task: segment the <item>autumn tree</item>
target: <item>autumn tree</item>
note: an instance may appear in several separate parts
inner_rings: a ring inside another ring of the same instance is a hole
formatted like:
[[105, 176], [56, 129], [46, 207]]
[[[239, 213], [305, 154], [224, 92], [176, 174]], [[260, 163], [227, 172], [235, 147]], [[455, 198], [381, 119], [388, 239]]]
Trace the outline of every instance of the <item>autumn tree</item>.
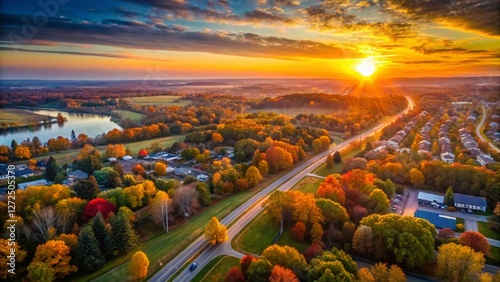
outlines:
[[129, 266], [129, 272], [131, 276], [135, 279], [139, 280], [144, 278], [147, 276], [149, 264], [149, 261], [145, 253], [141, 251], [138, 251], [132, 256], [130, 265]]
[[394, 264], [389, 268], [386, 263], [378, 263], [374, 265], [369, 269], [365, 268], [358, 270], [358, 275], [360, 278], [361, 282], [366, 282], [370, 281], [377, 282], [384, 282], [388, 281], [395, 282], [406, 282], [406, 277], [403, 271], [398, 266]]
[[76, 250], [78, 245], [78, 236], [74, 234], [60, 234], [56, 239], [56, 240], [60, 240], [64, 242], [70, 249], [70, 255], [71, 255], [73, 259], [76, 254]]
[[316, 206], [321, 210], [324, 220], [325, 226], [334, 226], [340, 228], [343, 224], [345, 222], [350, 218], [345, 208], [340, 204], [329, 199], [318, 198], [316, 201]]
[[488, 255], [490, 254], [490, 245], [488, 241], [484, 235], [478, 232], [474, 231], [464, 231], [459, 238], [459, 242], [464, 245], [468, 246], [474, 250], [476, 252], [480, 252], [487, 256]]
[[99, 170], [102, 166], [101, 161], [101, 153], [92, 146], [86, 144], [82, 149], [73, 162], [73, 170], [79, 169], [91, 175], [95, 170]]
[[325, 275], [325, 273], [329, 272], [339, 281], [356, 281], [356, 277], [355, 277], [357, 269], [356, 263], [352, 259], [351, 257], [344, 252], [335, 248], [334, 247], [331, 251], [327, 251], [315, 258], [310, 261], [309, 266], [308, 277], [308, 281], [329, 281], [325, 278], [321, 278]]
[[300, 242], [303, 241], [306, 231], [306, 227], [304, 223], [299, 221], [292, 227], [292, 235], [293, 239]]
[[439, 277], [448, 281], [475, 281], [476, 277], [480, 274], [485, 262], [483, 254], [479, 252], [475, 252], [471, 247], [451, 243], [442, 245], [438, 249], [437, 259], [438, 275]]
[[244, 276], [247, 277], [248, 273], [247, 273], [249, 268], [253, 261], [257, 260], [257, 259], [250, 255], [244, 255], [240, 261], [240, 267]]
[[168, 222], [169, 210], [172, 211], [172, 202], [170, 198], [166, 192], [162, 191], [158, 191], [156, 194], [151, 206], [153, 218], [154, 222], [165, 230], [168, 230]]
[[294, 273], [293, 271], [287, 268], [283, 267], [279, 265], [274, 265], [269, 278], [269, 282], [298, 282], [300, 281]]
[[123, 144], [109, 144], [106, 149], [105, 152], [105, 157], [108, 158], [112, 158], [110, 157], [117, 158], [121, 158], [126, 155], [126, 150]]
[[141, 184], [136, 184], [136, 185], [124, 188], [123, 191], [124, 197], [126, 198], [128, 205], [132, 208], [142, 207], [143, 205], [143, 198], [145, 197], [145, 193], [144, 186]]
[[369, 206], [373, 213], [384, 214], [388, 212], [390, 206], [390, 202], [386, 195], [382, 190], [377, 188], [372, 191], [369, 196]]
[[307, 262], [310, 262], [310, 260], [316, 257], [322, 253], [323, 251], [323, 247], [321, 243], [317, 242], [312, 242], [310, 246], [308, 247], [304, 253], [304, 256]]
[[260, 174], [263, 176], [267, 175], [269, 172], [269, 167], [267, 161], [263, 160], [259, 162], [258, 167]]
[[288, 246], [271, 245], [264, 250], [259, 258], [269, 261], [273, 265], [279, 265], [291, 269], [295, 273], [299, 275], [305, 272], [307, 268], [307, 264], [303, 255], [298, 252], [295, 248]]
[[11, 256], [11, 250], [15, 250], [15, 256], [16, 262], [21, 263], [23, 262], [27, 255], [26, 251], [22, 250], [19, 244], [9, 245], [9, 240], [7, 239], [0, 238], [0, 276], [3, 280], [10, 276], [9, 275], [8, 269], [11, 269], [8, 267], [8, 263], [10, 263], [10, 258], [7, 256]]
[[422, 187], [425, 181], [425, 178], [422, 172], [416, 168], [412, 168], [410, 171], [410, 182], [417, 188]]
[[440, 238], [447, 239], [455, 238], [456, 236], [455, 231], [449, 228], [442, 228], [444, 229], [440, 229], [437, 236]]
[[92, 200], [86, 205], [84, 212], [84, 220], [89, 220], [87, 219], [93, 218], [99, 211], [103, 216], [105, 218], [107, 218], [108, 214], [111, 212], [115, 213], [117, 209], [116, 206], [105, 199], [101, 198], [97, 198]]
[[17, 146], [17, 148], [15, 150], [15, 154], [18, 159], [29, 159], [31, 156], [32, 155], [28, 146], [20, 145], [22, 146]]
[[197, 208], [198, 204], [198, 193], [194, 187], [190, 186], [182, 186], [176, 190], [173, 199], [173, 203], [177, 208], [180, 214], [185, 217], [189, 217], [192, 212]]
[[212, 217], [211, 221], [209, 223], [205, 228], [205, 234], [204, 232], [205, 239], [214, 245], [215, 244], [224, 242], [228, 239], [226, 226], [222, 225], [218, 220], [216, 217]]
[[213, 133], [212, 136], [212, 142], [215, 144], [219, 144], [223, 142], [224, 140], [223, 136], [219, 133]]
[[244, 282], [246, 281], [242, 271], [239, 266], [233, 266], [229, 271], [226, 276], [224, 280], [224, 282]]
[[254, 166], [250, 166], [246, 172], [245, 174], [245, 178], [248, 182], [251, 188], [255, 186], [262, 180], [262, 176], [258, 168]]
[[73, 189], [76, 193], [79, 198], [87, 200], [91, 200], [95, 198], [100, 191], [100, 189], [97, 182], [95, 176], [91, 175], [86, 179], [80, 179], [73, 187]]
[[333, 155], [333, 159], [334, 163], [340, 163], [342, 160], [341, 156], [339, 152], [340, 151], [336, 151]]
[[272, 146], [266, 151], [267, 161], [269, 166], [269, 170], [272, 172], [276, 172], [290, 168], [293, 164], [293, 159], [291, 154], [284, 149], [280, 147], [276, 146]]
[[132, 173], [136, 175], [143, 175], [145, 172], [145, 168], [140, 164], [136, 164], [132, 169]]
[[372, 251], [373, 253], [373, 232], [371, 227], [367, 226], [360, 225], [357, 229], [354, 234], [353, 241], [353, 246], [354, 250], [363, 255], [368, 255], [368, 257]]
[[55, 276], [54, 269], [47, 263], [36, 261], [37, 262], [33, 262], [27, 267], [28, 273], [28, 278], [32, 281], [50, 282], [55, 280]]
[[199, 201], [202, 206], [209, 206], [212, 200], [211, 201], [211, 196], [209, 188], [207, 185], [208, 184], [203, 183], [199, 182], [201, 183], [197, 183], [195, 188], [198, 193], [199, 197]]
[[452, 187], [448, 187], [446, 191], [446, 193], [444, 199], [444, 204], [450, 207], [453, 207], [454, 205], [454, 200], [453, 191]]
[[138, 153], [138, 156], [141, 158], [146, 158], [144, 157], [148, 156], [148, 152], [147, 149], [140, 149]]
[[68, 275], [77, 271], [79, 269], [75, 266], [70, 264], [71, 259], [70, 252], [70, 248], [66, 246], [64, 242], [59, 240], [50, 240], [44, 244], [37, 247], [32, 263], [40, 262], [45, 263], [51, 268], [53, 269], [54, 277], [60, 279]]
[[249, 267], [247, 273], [247, 281], [258, 282], [268, 282], [269, 277], [272, 271], [273, 266], [268, 260], [261, 258], [258, 259], [253, 261]]
[[78, 245], [76, 251], [76, 262], [80, 270], [91, 272], [94, 272], [103, 267], [105, 262], [105, 258], [99, 247], [99, 242], [95, 236], [91, 226], [88, 225], [82, 228], [78, 237]]
[[300, 221], [307, 225], [306, 226], [310, 227], [310, 234], [313, 241], [320, 241], [323, 235], [322, 223], [324, 222], [323, 214], [316, 204], [313, 194], [308, 193], [304, 194], [304, 193], [299, 192], [295, 194], [297, 198], [295, 200], [292, 204], [293, 212], [293, 219], [296, 221]]
[[336, 177], [332, 175], [328, 175], [325, 179], [320, 185], [318, 188], [317, 193], [317, 197], [329, 199], [342, 205], [346, 202], [345, 193]]
[[490, 228], [495, 230], [500, 231], [500, 202], [497, 202], [494, 210], [492, 215], [488, 218], [488, 223]]
[[158, 162], [155, 164], [154, 171], [155, 175], [160, 176], [162, 176], [166, 174], [166, 171], [167, 167], [164, 163], [160, 162]]
[[333, 155], [331, 154], [329, 154], [326, 159], [326, 167], [328, 168], [332, 168], [334, 163], [333, 159]]

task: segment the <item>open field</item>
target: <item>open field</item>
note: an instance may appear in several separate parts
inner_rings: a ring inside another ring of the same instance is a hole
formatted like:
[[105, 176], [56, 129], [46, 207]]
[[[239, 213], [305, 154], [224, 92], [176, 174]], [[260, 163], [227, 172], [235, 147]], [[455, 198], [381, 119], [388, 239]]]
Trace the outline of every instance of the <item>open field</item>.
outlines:
[[302, 254], [306, 251], [309, 246], [308, 243], [304, 242], [298, 242], [292, 239], [292, 235], [291, 228], [285, 228], [281, 236], [277, 242], [276, 243], [277, 245], [284, 246], [288, 246], [292, 247], [296, 249]]
[[[137, 154], [138, 151], [142, 148], [150, 147], [153, 143], [157, 142], [161, 148], [170, 147], [173, 143], [177, 142], [181, 142], [185, 139], [185, 135], [179, 135], [175, 136], [162, 137], [143, 141], [127, 143], [124, 144], [126, 148], [130, 150], [133, 154]], [[81, 149], [74, 149], [55, 153], [53, 152], [43, 156], [34, 157], [34, 159], [40, 160], [43, 159], [48, 159], [48, 156], [51, 155], [61, 164], [66, 163], [71, 163], [74, 159], [79, 153]], [[106, 146], [104, 145], [95, 147], [102, 152], [106, 150]], [[18, 164], [27, 163], [27, 159], [22, 161], [13, 162], [13, 164]]]
[[145, 105], [155, 105], [176, 106], [180, 106], [180, 107], [188, 105], [191, 101], [183, 100], [178, 100], [183, 97], [181, 96], [151, 96], [147, 97], [139, 97], [127, 98], [126, 100], [134, 104], [137, 104], [142, 106]]
[[136, 122], [140, 122], [144, 116], [144, 114], [134, 112], [125, 110], [113, 110], [112, 113], [115, 113], [120, 116], [121, 119], [129, 118], [131, 120]]
[[234, 239], [232, 243], [234, 249], [238, 251], [242, 251], [248, 253], [260, 255], [265, 248], [270, 245], [273, 240], [278, 233], [280, 229], [280, 225], [272, 220], [270, 214], [265, 210], [240, 232]]
[[2, 109], [0, 117], [0, 124], [15, 124], [22, 125], [27, 124], [32, 122], [47, 121], [47, 116], [34, 113], [26, 110], [18, 109]]
[[306, 106], [307, 107], [302, 107], [280, 108], [271, 108], [257, 109], [253, 109], [246, 112], [248, 113], [267, 112], [271, 112], [279, 114], [282, 114], [290, 117], [294, 117], [298, 115], [299, 114], [310, 114], [321, 115], [330, 114], [334, 112], [332, 109], [322, 108], [318, 108]]
[[478, 231], [486, 237], [490, 238], [491, 239], [500, 240], [500, 232], [490, 229], [487, 222], [478, 222]]
[[228, 256], [220, 256], [213, 260], [202, 269], [191, 281], [194, 282], [224, 282], [226, 275], [233, 266], [238, 266], [240, 261], [240, 260], [234, 257]]
[[316, 194], [317, 189], [319, 186], [323, 181], [323, 179], [311, 176], [306, 176], [294, 185], [291, 189], [291, 190], [295, 190], [300, 191], [304, 193], [309, 193]]

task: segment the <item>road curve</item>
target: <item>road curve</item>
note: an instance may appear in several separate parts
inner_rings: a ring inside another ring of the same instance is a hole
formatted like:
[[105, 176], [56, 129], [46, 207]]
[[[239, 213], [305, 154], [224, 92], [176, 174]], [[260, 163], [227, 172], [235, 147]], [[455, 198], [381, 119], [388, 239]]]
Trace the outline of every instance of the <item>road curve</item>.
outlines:
[[484, 138], [480, 131], [485, 121], [486, 117], [486, 111], [484, 107], [484, 105], [481, 105], [483, 113], [482, 116], [482, 118], [479, 124], [477, 125], [476, 130], [476, 135], [479, 137], [482, 142], [487, 142], [490, 148], [495, 151], [500, 153], [500, 149], [493, 144], [489, 139]]
[[233, 223], [228, 230], [228, 235], [229, 239], [224, 243], [210, 246], [205, 239], [201, 236], [197, 239], [174, 258], [148, 281], [166, 281], [171, 277], [189, 260], [195, 257], [200, 250], [206, 247], [196, 258], [199, 267], [193, 271], [189, 271], [187, 267], [176, 277], [174, 281], [189, 281], [209, 262], [214, 258], [222, 254], [226, 254], [241, 258], [242, 254], [233, 250], [231, 246], [231, 242], [238, 232], [244, 228], [263, 209], [261, 205], [272, 191], [278, 189], [284, 191], [289, 189], [302, 178], [324, 162], [324, 158], [330, 154], [349, 146], [353, 142], [362, 139], [374, 133], [383, 128], [414, 108], [415, 104], [409, 97], [406, 97], [408, 101], [407, 108], [389, 120], [373, 128], [368, 131], [355, 136], [328, 150], [315, 156], [306, 162], [298, 166], [256, 194], [220, 221], [226, 226]]

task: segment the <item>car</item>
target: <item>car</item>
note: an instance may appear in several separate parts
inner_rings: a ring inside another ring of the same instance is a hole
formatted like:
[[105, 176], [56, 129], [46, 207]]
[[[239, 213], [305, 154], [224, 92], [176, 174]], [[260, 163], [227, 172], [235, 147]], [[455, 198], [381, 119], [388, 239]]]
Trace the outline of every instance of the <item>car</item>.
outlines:
[[466, 210], [462, 208], [461, 210], [460, 208], [460, 212], [465, 213], [466, 213]]
[[472, 214], [473, 214], [473, 212], [470, 208], [469, 210], [468, 208], [467, 213]]
[[398, 197], [396, 198], [401, 198], [401, 195], [399, 194], [395, 195]]
[[394, 205], [391, 209], [391, 210], [396, 211], [397, 209], [396, 205], [395, 207]]
[[401, 201], [399, 199], [395, 199], [394, 201], [395, 203], [399, 203]]
[[197, 268], [198, 264], [195, 262], [194, 262], [190, 265], [189, 270], [192, 271]]

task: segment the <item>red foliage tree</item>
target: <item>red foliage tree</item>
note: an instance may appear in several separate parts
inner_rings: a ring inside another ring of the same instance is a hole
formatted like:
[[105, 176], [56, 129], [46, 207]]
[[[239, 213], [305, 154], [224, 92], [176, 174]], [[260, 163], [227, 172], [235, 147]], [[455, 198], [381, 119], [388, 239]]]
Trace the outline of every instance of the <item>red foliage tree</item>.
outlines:
[[367, 209], [361, 206], [357, 205], [355, 205], [351, 213], [351, 219], [355, 222], [359, 222], [360, 220], [368, 215], [368, 213]]
[[241, 259], [240, 264], [240, 266], [241, 270], [245, 277], [247, 277], [247, 273], [248, 269], [253, 261], [257, 259], [250, 255], [246, 255]]
[[288, 268], [283, 267], [279, 265], [275, 265], [272, 270], [269, 280], [271, 282], [299, 282], [299, 280], [296, 276], [293, 271]]
[[307, 262], [319, 255], [323, 252], [323, 249], [320, 243], [316, 242], [313, 242], [304, 253], [304, 256]]
[[244, 276], [242, 271], [241, 270], [238, 266], [235, 266], [231, 268], [227, 274], [225, 280], [223, 281], [228, 282], [245, 282], [245, 276]]
[[138, 153], [139, 157], [142, 157], [143, 158], [147, 156], [148, 155], [148, 151], [145, 149], [140, 149]]
[[344, 204], [346, 200], [345, 193], [340, 187], [336, 187], [323, 183], [322, 183], [318, 189], [317, 192], [317, 196], [321, 198], [324, 198], [329, 199], [342, 205]]
[[448, 228], [444, 228], [439, 231], [437, 236], [440, 238], [446, 239], [455, 238], [455, 233], [452, 229]]
[[470, 247], [475, 251], [477, 252], [481, 252], [485, 255], [489, 255], [490, 253], [490, 245], [487, 240], [485, 236], [478, 232], [474, 231], [466, 231], [460, 236], [459, 241], [462, 244], [466, 245]]
[[102, 198], [98, 198], [91, 200], [86, 206], [84, 210], [83, 220], [86, 221], [92, 218], [99, 212], [103, 215], [104, 219], [105, 217], [106, 219], [110, 212], [111, 212], [115, 213], [117, 209], [116, 205], [113, 204]]
[[136, 164], [132, 169], [132, 172], [137, 175], [142, 175], [145, 171], [144, 167], [140, 164]]
[[292, 227], [292, 235], [293, 239], [300, 242], [303, 241], [306, 231], [306, 227], [304, 223], [299, 221]]

